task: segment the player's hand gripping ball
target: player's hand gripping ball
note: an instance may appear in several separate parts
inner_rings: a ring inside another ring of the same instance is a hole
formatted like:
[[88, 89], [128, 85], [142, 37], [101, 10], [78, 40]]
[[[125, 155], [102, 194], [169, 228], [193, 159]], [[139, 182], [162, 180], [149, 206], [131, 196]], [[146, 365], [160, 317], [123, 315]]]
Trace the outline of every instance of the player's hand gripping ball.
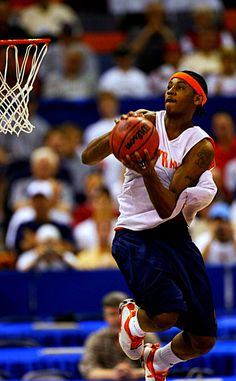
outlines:
[[113, 153], [118, 160], [125, 160], [127, 153], [133, 161], [137, 160], [134, 154], [137, 150], [143, 160], [145, 157], [144, 150], [147, 149], [151, 160], [155, 156], [159, 145], [159, 136], [156, 127], [150, 121], [143, 117], [133, 116], [127, 117], [129, 118], [119, 120], [111, 132], [110, 139], [110, 143], [111, 149]]

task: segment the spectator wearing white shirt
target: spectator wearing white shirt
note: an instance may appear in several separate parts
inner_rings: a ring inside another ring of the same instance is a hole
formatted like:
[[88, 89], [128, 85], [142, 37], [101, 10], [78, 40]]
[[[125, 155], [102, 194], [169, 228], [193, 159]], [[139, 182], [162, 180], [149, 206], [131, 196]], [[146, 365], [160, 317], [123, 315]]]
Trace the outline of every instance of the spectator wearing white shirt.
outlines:
[[95, 53], [90, 46], [90, 45], [83, 41], [84, 32], [79, 33], [76, 31], [76, 27], [74, 27], [68, 24], [62, 26], [62, 30], [58, 37], [56, 41], [53, 41], [49, 44], [47, 53], [42, 63], [40, 68], [39, 75], [42, 81], [51, 74], [57, 73], [61, 74], [64, 69], [64, 63], [66, 56], [66, 52], [69, 47], [73, 47], [73, 49], [77, 50], [83, 54], [83, 64], [81, 70], [85, 76], [89, 75], [94, 81], [97, 81], [99, 74], [99, 68], [98, 59]]
[[[206, 4], [208, 3], [202, 4], [198, 2], [197, 3], [191, 13], [187, 16], [189, 19], [189, 25], [186, 30], [182, 31], [180, 39], [180, 43], [182, 47], [182, 49], [185, 53], [194, 51], [198, 44], [198, 40], [197, 42], [199, 32], [203, 32], [211, 27], [216, 28], [217, 33], [218, 47], [229, 48], [235, 47], [234, 37], [230, 31], [225, 28], [222, 15], [223, 14], [210, 6]], [[184, 24], [181, 28], [185, 27], [185, 22]]]
[[208, 29], [202, 30], [198, 32], [197, 37], [197, 45], [196, 49], [192, 52], [187, 53], [183, 54], [179, 64], [179, 70], [183, 70], [185, 69], [198, 72], [202, 75], [207, 76], [212, 73], [217, 74], [220, 72], [220, 56], [218, 42], [218, 33], [215, 27], [209, 27]]
[[230, 206], [224, 202], [218, 201], [213, 204], [210, 208], [208, 214], [209, 224], [209, 228], [207, 232], [201, 234], [195, 242], [199, 248], [202, 253], [204, 259], [206, 263], [211, 264], [231, 265], [236, 264], [236, 243], [235, 234], [232, 222], [230, 218], [231, 214]]
[[[100, 91], [97, 95], [97, 109], [99, 113], [100, 117], [96, 122], [87, 126], [83, 135], [83, 139], [85, 146], [94, 139], [105, 133], [109, 132], [114, 126], [114, 120], [119, 118], [119, 113], [120, 105], [118, 97], [112, 92], [108, 91]], [[98, 166], [101, 170], [103, 174], [105, 183], [109, 189], [115, 199], [120, 191], [123, 180], [124, 168], [120, 161], [117, 160], [114, 155], [110, 155], [104, 159]]]
[[94, 81], [94, 77], [87, 72], [85, 75], [84, 70], [84, 60], [85, 58], [83, 50], [79, 50], [77, 46], [68, 46], [64, 53], [64, 57], [63, 68], [62, 72], [57, 72], [57, 71], [50, 73], [46, 76], [45, 76], [42, 88], [42, 95], [46, 98], [58, 98], [66, 100], [84, 100], [94, 96], [96, 87]]
[[208, 94], [212, 96], [236, 96], [236, 54], [235, 49], [231, 49], [222, 49], [220, 53], [220, 72], [217, 74], [210, 74], [208, 77]]
[[150, 96], [151, 94], [148, 83], [148, 78], [146, 74], [134, 65], [133, 56], [131, 52], [129, 47], [123, 44], [115, 50], [114, 55], [115, 62], [114, 66], [104, 72], [100, 77], [98, 84], [98, 90], [100, 91], [104, 90], [113, 92], [115, 94], [120, 98], [128, 97], [135, 98], [142, 98]]
[[30, 271], [45, 271], [66, 270], [71, 268], [70, 262], [73, 261], [74, 253], [68, 250], [67, 246], [64, 242], [59, 229], [55, 226], [53, 224], [45, 223], [38, 228], [35, 235], [35, 245], [32, 249], [22, 252], [17, 260], [16, 265], [16, 269], [23, 272]]
[[29, 35], [33, 38], [37, 37], [48, 36], [56, 38], [61, 32], [63, 25], [67, 24], [75, 26], [79, 34], [83, 28], [80, 20], [78, 16], [72, 8], [66, 4], [62, 2], [57, 2], [50, 0], [39, 0], [33, 4], [23, 8], [22, 9], [19, 14], [19, 20], [21, 27], [27, 31]]
[[111, 245], [114, 234], [114, 229], [116, 217], [116, 207], [109, 191], [106, 187], [101, 187], [93, 197], [91, 201], [91, 217], [90, 217], [74, 226], [73, 233], [76, 245], [80, 250], [91, 249], [98, 246], [99, 239], [98, 234], [97, 227], [97, 223], [103, 221], [109, 221], [109, 227], [110, 225], [108, 236], [109, 238], [107, 242]]

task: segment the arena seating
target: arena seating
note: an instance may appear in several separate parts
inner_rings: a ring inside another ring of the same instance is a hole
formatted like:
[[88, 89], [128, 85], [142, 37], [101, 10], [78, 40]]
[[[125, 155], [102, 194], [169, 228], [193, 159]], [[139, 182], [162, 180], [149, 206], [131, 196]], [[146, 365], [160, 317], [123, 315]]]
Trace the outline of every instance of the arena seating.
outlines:
[[[83, 347], [85, 340], [90, 333], [104, 325], [101, 315], [101, 297], [109, 291], [118, 290], [129, 292], [122, 276], [119, 270], [73, 271], [60, 272], [45, 272], [40, 273], [32, 272], [22, 274], [14, 271], [1, 271], [0, 276], [0, 369], [11, 376], [11, 379], [19, 379], [27, 372], [42, 369], [58, 369], [64, 372], [68, 372], [73, 380], [78, 380], [80, 376], [77, 365], [83, 353]], [[236, 377], [236, 347], [235, 343], [236, 331], [236, 299], [235, 295], [236, 267], [226, 268], [219, 266], [211, 266], [207, 269], [213, 290], [218, 318], [219, 330], [218, 342], [213, 350], [206, 355], [185, 363], [178, 364], [170, 376], [175, 377], [182, 374], [186, 375], [189, 369], [205, 369], [214, 374], [218, 381], [233, 381], [232, 377]], [[163, 343], [171, 339], [178, 329], [173, 328], [165, 332], [159, 334]], [[229, 300], [228, 293], [231, 295]]]

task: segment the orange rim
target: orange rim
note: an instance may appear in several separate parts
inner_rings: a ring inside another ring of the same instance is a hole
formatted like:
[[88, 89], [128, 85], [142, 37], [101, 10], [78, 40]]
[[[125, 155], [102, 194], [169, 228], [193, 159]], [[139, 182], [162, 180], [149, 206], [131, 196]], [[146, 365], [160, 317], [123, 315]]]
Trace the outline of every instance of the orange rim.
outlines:
[[0, 40], [0, 45], [11, 45], [28, 44], [36, 44], [34, 45], [41, 44], [49, 44], [51, 40], [50, 38], [37, 38], [33, 39], [16, 39]]

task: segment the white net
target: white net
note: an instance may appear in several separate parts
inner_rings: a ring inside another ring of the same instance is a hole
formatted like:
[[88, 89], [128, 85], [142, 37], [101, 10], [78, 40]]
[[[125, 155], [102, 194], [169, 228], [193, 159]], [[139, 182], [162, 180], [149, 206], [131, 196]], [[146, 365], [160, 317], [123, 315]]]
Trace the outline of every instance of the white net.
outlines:
[[[20, 132], [31, 133], [34, 127], [29, 120], [29, 116], [28, 105], [30, 92], [32, 91], [34, 82], [43, 59], [46, 54], [48, 46], [48, 42], [35, 43], [32, 39], [28, 41], [32, 41], [25, 46], [20, 45], [20, 50], [18, 45], [13, 42], [7, 46], [0, 47], [2, 55], [5, 55], [5, 63], [3, 68], [0, 72], [0, 133], [8, 134], [7, 133], [19, 135]], [[12, 76], [14, 78], [12, 84]], [[19, 50], [22, 52], [19, 54]]]

